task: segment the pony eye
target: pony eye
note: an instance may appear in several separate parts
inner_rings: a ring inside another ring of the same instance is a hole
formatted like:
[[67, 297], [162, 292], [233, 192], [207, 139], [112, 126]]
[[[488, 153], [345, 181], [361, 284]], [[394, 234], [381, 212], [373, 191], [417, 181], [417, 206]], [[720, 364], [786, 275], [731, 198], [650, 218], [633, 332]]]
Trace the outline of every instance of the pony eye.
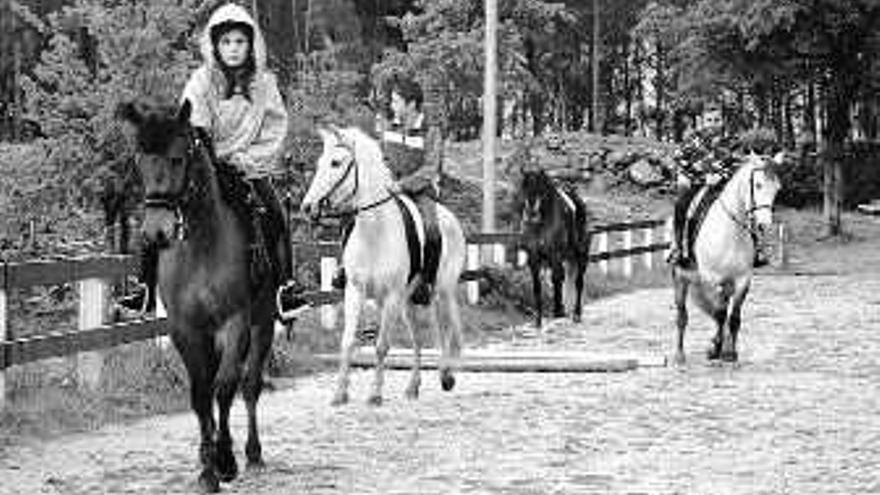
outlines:
[[338, 168], [342, 165], [342, 161], [338, 159], [333, 159], [330, 164], [332, 168]]
[[183, 166], [184, 161], [182, 157], [172, 157], [171, 159], [171, 163], [173, 167], [178, 168]]

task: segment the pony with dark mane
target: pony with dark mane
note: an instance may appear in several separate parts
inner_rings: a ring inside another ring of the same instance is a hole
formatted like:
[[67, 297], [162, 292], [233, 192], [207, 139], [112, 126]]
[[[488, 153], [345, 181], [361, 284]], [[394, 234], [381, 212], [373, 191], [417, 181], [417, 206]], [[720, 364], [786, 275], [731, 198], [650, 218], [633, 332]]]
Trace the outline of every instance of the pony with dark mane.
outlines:
[[773, 203], [781, 185], [775, 169], [782, 160], [782, 154], [773, 158], [751, 154], [746, 156], [732, 177], [724, 184], [720, 194], [710, 206], [695, 239], [693, 250], [697, 266], [692, 269], [673, 265], [673, 281], [677, 314], [677, 336], [675, 362], [680, 365], [685, 363], [684, 336], [688, 321], [687, 302], [691, 285], [695, 290], [692, 294], [699, 308], [715, 320], [717, 330], [707, 354], [709, 359], [735, 362], [738, 358], [736, 347], [741, 324], [741, 308], [750, 288], [754, 265], [755, 240], [759, 230], [773, 223]]
[[535, 324], [538, 329], [542, 324], [542, 294], [541, 271], [543, 266], [550, 266], [553, 289], [553, 314], [556, 318], [565, 316], [563, 301], [563, 285], [566, 280], [575, 282], [572, 315], [574, 321], [580, 321], [582, 313], [582, 299], [585, 273], [589, 255], [590, 235], [588, 230], [587, 209], [582, 199], [573, 190], [565, 190], [554, 182], [543, 169], [533, 166], [526, 166], [521, 169], [521, 228], [524, 238], [524, 247], [528, 254], [528, 263], [533, 283], [533, 292], [535, 304]]
[[[284, 277], [283, 268], [289, 261], [289, 248], [283, 235], [270, 236], [267, 250], [272, 262], [264, 263], [258, 276], [252, 273], [252, 231], [248, 219], [242, 215], [242, 199], [228, 191], [229, 166], [217, 161], [207, 132], [189, 124], [191, 108], [188, 100], [178, 109], [145, 101], [135, 101], [118, 106], [117, 115], [134, 126], [136, 133], [137, 167], [143, 182], [145, 196], [143, 230], [144, 241], [159, 247], [158, 288], [166, 307], [170, 336], [186, 367], [190, 382], [191, 406], [198, 418], [201, 441], [199, 451], [202, 468], [198, 481], [201, 489], [207, 492], [219, 492], [219, 481], [230, 482], [238, 473], [229, 426], [230, 408], [237, 389], [241, 389], [248, 415], [248, 436], [245, 450], [248, 468], [263, 466], [262, 449], [257, 430], [256, 409], [263, 385], [262, 371], [273, 341], [276, 291]], [[216, 399], [219, 416], [215, 419], [213, 404]]]

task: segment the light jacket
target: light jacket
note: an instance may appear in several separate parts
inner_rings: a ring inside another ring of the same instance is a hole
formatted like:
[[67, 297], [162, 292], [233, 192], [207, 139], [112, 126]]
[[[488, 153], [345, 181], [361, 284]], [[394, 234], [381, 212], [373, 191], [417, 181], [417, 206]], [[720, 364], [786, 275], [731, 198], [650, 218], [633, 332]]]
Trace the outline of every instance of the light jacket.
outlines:
[[[280, 158], [288, 127], [288, 115], [277, 86], [276, 77], [266, 69], [266, 45], [259, 28], [244, 8], [234, 4], [227, 4], [215, 11], [201, 35], [200, 44], [203, 63], [191, 76], [184, 89], [181, 100], [189, 99], [193, 108], [190, 120], [192, 125], [208, 129], [213, 137], [216, 154], [222, 160], [227, 160], [244, 172], [248, 178], [262, 177], [283, 172]], [[252, 26], [254, 35], [253, 44], [253, 54], [256, 70], [249, 89], [250, 101], [242, 95], [235, 95], [228, 99], [223, 99], [226, 82], [219, 63], [215, 58], [210, 33], [212, 27], [227, 21], [243, 22]]]

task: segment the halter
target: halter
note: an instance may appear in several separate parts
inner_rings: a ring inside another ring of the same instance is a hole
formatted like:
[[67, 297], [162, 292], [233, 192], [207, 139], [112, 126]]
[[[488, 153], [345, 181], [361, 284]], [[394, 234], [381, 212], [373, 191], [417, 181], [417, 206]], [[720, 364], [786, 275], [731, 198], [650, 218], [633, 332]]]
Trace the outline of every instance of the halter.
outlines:
[[[329, 205], [329, 199], [341, 186], [351, 174], [354, 170], [354, 186], [352, 191], [347, 198], [343, 198], [347, 202], [356, 199], [359, 188], [359, 177], [358, 168], [359, 166], [354, 149], [344, 144], [336, 144], [350, 152], [351, 158], [345, 171], [339, 179], [334, 184], [317, 202], [318, 206]], [[324, 217], [333, 218], [352, 216], [377, 207], [393, 199], [394, 193], [390, 191], [385, 198], [371, 202], [363, 206], [355, 206], [349, 209], [321, 215]]]
[[144, 205], [145, 209], [161, 209], [171, 211], [175, 218], [173, 237], [177, 240], [183, 240], [187, 238], [187, 227], [184, 209], [189, 203], [194, 189], [193, 182], [189, 176], [191, 162], [196, 159], [197, 154], [204, 145], [202, 138], [197, 135], [193, 136], [192, 132], [187, 131], [187, 147], [185, 155], [184, 174], [186, 181], [182, 190], [174, 192], [159, 192], [146, 195]]

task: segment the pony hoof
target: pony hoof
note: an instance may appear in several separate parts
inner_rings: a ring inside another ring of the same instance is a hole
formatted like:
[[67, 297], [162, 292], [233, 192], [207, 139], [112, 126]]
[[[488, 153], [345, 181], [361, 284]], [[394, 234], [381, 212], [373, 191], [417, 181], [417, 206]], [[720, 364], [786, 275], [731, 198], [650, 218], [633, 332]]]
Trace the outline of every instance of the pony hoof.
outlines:
[[708, 360], [713, 361], [721, 359], [721, 354], [720, 350], [716, 347], [710, 347], [706, 352], [706, 356]]
[[582, 319], [582, 316], [578, 314], [575, 314], [572, 318], [573, 322], [576, 323], [581, 323]]
[[223, 465], [225, 462], [218, 462], [217, 473], [220, 481], [226, 483], [233, 481], [237, 477], [238, 473], [238, 467], [236, 462], [234, 458], [227, 465]]
[[265, 462], [261, 459], [256, 460], [250, 460], [247, 462], [246, 469], [249, 472], [259, 473], [265, 470], [266, 466]]
[[674, 358], [674, 364], [677, 366], [685, 366], [686, 364], [686, 358], [684, 354], [682, 353], [676, 353], [675, 357]]
[[381, 406], [383, 402], [382, 396], [380, 395], [373, 395], [368, 398], [367, 403], [368, 405], [375, 406]]
[[414, 400], [418, 399], [419, 395], [419, 391], [418, 387], [408, 387], [405, 393], [405, 397], [410, 400]]
[[720, 355], [720, 359], [724, 362], [732, 363], [736, 363], [738, 360], [738, 351], [727, 351], [729, 352], [724, 352]]
[[219, 480], [213, 470], [209, 469], [203, 470], [198, 479], [199, 491], [201, 493], [218, 493], [220, 490]]
[[219, 450], [216, 463], [217, 464], [216, 469], [218, 477], [221, 482], [227, 483], [235, 479], [238, 474], [238, 466], [230, 444]]
[[441, 377], [441, 386], [443, 391], [451, 391], [455, 387], [456, 381], [454, 376], [449, 372], [444, 372]]
[[340, 406], [348, 403], [349, 399], [347, 393], [337, 393], [331, 402], [331, 406]]

